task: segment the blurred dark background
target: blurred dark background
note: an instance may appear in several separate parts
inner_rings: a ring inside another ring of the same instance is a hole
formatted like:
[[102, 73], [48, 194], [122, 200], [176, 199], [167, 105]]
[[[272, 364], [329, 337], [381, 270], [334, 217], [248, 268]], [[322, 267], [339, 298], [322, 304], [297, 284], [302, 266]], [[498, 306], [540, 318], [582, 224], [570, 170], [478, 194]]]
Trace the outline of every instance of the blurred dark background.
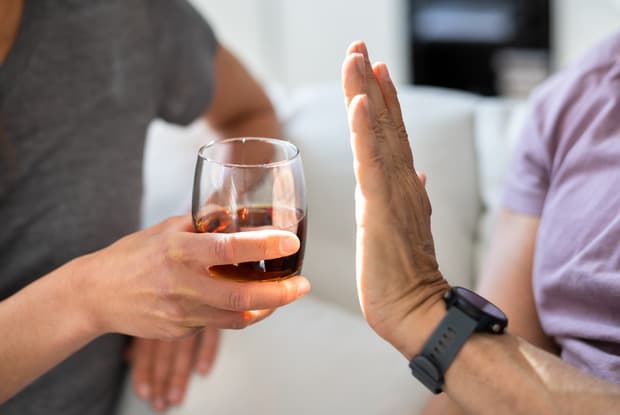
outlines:
[[550, 0], [409, 0], [411, 78], [414, 84], [446, 87], [473, 92], [488, 96], [496, 95], [522, 97], [550, 73]]

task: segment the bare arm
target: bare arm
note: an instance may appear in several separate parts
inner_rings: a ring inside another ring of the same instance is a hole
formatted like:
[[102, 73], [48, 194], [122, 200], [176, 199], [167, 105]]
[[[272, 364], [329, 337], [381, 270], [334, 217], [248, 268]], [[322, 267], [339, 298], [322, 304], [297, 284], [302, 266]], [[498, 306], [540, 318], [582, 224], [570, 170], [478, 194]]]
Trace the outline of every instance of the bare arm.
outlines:
[[0, 403], [5, 401], [15, 393], [23, 388], [43, 373], [63, 360], [99, 335], [97, 328], [84, 312], [82, 301], [82, 293], [77, 292], [71, 281], [71, 274], [75, 271], [76, 263], [69, 263], [31, 284], [16, 294], [0, 303], [0, 325], [4, 334], [0, 347]]
[[281, 132], [279, 123], [272, 105], [263, 89], [233, 54], [224, 47], [220, 47], [216, 53], [215, 64], [215, 76], [216, 82], [213, 100], [205, 117], [210, 126], [214, 128], [223, 137], [231, 137], [252, 136], [279, 137]]
[[608, 414], [616, 412], [620, 406], [620, 388], [580, 371], [557, 357], [538, 348], [524, 340], [509, 334], [504, 336], [475, 335], [465, 345], [446, 375], [445, 390], [449, 396], [469, 413], [482, 414], [495, 414], [499, 413], [512, 414]]
[[[532, 269], [536, 237], [539, 224], [539, 218], [526, 216], [514, 213], [507, 210], [501, 210], [494, 237], [478, 287], [477, 291], [500, 307], [507, 315], [509, 319], [509, 332], [526, 340], [534, 345], [554, 354], [557, 354], [557, 347], [543, 332], [535, 306], [532, 288]], [[432, 396], [423, 413], [427, 415], [438, 414], [461, 414], [465, 413], [445, 394]]]
[[0, 3], [0, 65], [4, 62], [17, 36], [18, 29], [23, 11], [24, 4], [24, 0], [6, 0]]
[[[430, 223], [430, 201], [415, 171], [409, 142], [406, 135], [395, 89], [384, 64], [371, 65], [365, 45], [360, 42], [351, 46], [343, 67], [344, 90], [347, 101], [356, 179], [357, 258], [356, 267], [360, 300], [365, 317], [376, 333], [388, 341], [409, 360], [418, 353], [446, 313], [442, 298], [449, 286], [440, 271], [435, 256]], [[465, 344], [445, 374], [444, 390], [467, 414], [606, 414], [616, 412], [620, 405], [620, 387], [603, 381], [580, 371], [548, 352], [509, 332], [504, 335], [474, 334]], [[536, 331], [529, 331], [530, 335], [536, 336]]]

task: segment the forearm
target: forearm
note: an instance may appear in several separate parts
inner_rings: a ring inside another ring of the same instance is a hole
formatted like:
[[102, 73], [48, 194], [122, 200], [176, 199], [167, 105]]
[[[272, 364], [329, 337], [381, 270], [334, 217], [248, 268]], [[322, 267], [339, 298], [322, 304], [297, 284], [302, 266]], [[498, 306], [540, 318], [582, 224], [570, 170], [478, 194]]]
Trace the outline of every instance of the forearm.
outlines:
[[[494, 303], [508, 315], [510, 333], [524, 339], [533, 345], [554, 354], [558, 353], [557, 345], [544, 332], [541, 326], [536, 308], [532, 286], [532, 272], [535, 244], [540, 218], [519, 214], [504, 209], [500, 211], [492, 245], [486, 257], [484, 269], [478, 280], [477, 292]], [[431, 398], [424, 411], [424, 415], [439, 414], [461, 414], [465, 413], [457, 404], [446, 395], [442, 394]]]
[[620, 407], [620, 388], [582, 372], [566, 363], [554, 355], [537, 348], [523, 340], [513, 336], [474, 335], [466, 344], [452, 366], [448, 371], [446, 379], [446, 391], [456, 401], [469, 412], [478, 414], [493, 413], [520, 414], [607, 414], [612, 413]]
[[275, 110], [263, 88], [260, 84], [232, 53], [224, 47], [220, 47], [215, 58], [215, 89], [211, 105], [204, 117], [210, 126], [224, 138], [249, 136], [280, 137], [281, 131]]
[[0, 403], [7, 400], [41, 375], [95, 338], [98, 334], [86, 315], [80, 303], [80, 292], [76, 291], [72, 281], [76, 266], [70, 263], [36, 281], [0, 303], [0, 325], [3, 335], [0, 345]]
[[222, 138], [250, 136], [255, 137], [266, 137], [281, 138], [281, 127], [273, 108], [270, 105], [262, 108], [255, 108], [252, 112], [243, 113], [225, 123], [220, 124], [216, 126], [211, 125]]
[[[580, 414], [587, 413], [591, 415], [613, 413], [620, 405], [620, 388], [582, 372], [566, 363], [557, 357], [532, 345], [524, 340], [509, 334], [500, 336], [484, 334], [476, 334], [467, 341], [446, 373], [444, 391], [465, 413], [480, 414]], [[410, 350], [402, 352], [410, 359], [416, 352]]]

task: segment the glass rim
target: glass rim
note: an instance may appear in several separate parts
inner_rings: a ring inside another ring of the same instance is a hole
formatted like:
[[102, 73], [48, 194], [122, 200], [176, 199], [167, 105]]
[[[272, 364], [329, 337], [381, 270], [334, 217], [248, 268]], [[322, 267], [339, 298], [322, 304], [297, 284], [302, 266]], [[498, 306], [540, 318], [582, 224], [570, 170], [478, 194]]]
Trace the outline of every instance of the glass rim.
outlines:
[[[217, 164], [224, 167], [237, 168], [270, 168], [288, 165], [300, 158], [300, 153], [299, 148], [290, 142], [282, 139], [263, 137], [234, 137], [221, 140], [214, 140], [203, 146], [198, 150], [198, 157], [202, 160]], [[223, 162], [209, 157], [205, 154], [208, 150], [215, 147], [215, 146], [227, 144], [234, 142], [246, 142], [244, 141], [264, 142], [272, 145], [288, 147], [293, 150], [291, 156], [287, 156], [286, 159], [275, 161], [269, 163], [253, 164], [243, 164]]]

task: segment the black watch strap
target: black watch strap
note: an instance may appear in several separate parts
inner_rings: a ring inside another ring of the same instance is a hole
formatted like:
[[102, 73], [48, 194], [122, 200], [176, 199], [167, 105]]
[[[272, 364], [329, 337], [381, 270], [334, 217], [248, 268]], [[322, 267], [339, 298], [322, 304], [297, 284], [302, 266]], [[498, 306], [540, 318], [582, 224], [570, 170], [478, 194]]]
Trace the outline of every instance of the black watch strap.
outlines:
[[466, 341], [476, 329], [478, 322], [457, 307], [450, 307], [447, 311], [446, 315], [424, 346], [420, 354], [414, 356], [409, 365], [412, 371], [412, 374], [435, 394], [442, 392], [442, 388], [444, 381], [444, 375], [450, 365], [463, 345]]

